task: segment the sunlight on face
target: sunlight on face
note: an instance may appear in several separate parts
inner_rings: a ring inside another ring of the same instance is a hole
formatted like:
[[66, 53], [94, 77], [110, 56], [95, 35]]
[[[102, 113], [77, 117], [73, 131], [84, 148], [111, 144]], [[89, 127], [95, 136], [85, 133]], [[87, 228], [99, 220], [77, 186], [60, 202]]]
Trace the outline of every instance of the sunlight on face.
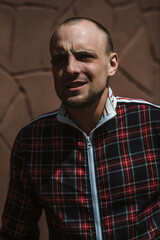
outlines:
[[94, 23], [85, 20], [76, 24], [68, 25], [61, 25], [53, 39], [52, 58], [53, 72], [55, 87], [57, 94], [62, 101], [64, 103], [71, 107], [84, 107], [90, 105], [99, 99], [103, 93], [106, 87], [108, 75], [109, 61], [109, 57], [106, 53], [106, 40], [102, 31], [100, 31]]

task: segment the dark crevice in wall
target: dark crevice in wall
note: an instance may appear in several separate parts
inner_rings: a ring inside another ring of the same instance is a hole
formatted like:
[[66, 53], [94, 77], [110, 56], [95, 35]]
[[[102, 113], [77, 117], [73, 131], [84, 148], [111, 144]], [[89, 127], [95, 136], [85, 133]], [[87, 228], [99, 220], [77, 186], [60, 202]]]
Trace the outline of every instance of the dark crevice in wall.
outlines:
[[148, 44], [150, 52], [150, 54], [152, 58], [154, 63], [160, 64], [160, 60], [157, 56], [156, 50], [155, 49], [154, 42], [151, 35], [150, 31], [149, 31], [147, 23], [144, 21], [144, 24], [146, 28], [147, 36]]
[[18, 86], [19, 86], [19, 90], [25, 97], [26, 104], [29, 116], [32, 121], [33, 117], [33, 114], [32, 109], [30, 105], [30, 103], [27, 92], [26, 91], [22, 85], [21, 87], [21, 85], [18, 80], [19, 79], [14, 78], [16, 79], [14, 79]]
[[59, 8], [57, 6], [53, 5], [51, 5], [39, 3], [35, 4], [37, 3], [13, 3], [5, 1], [1, 1], [0, 4], [1, 5], [6, 5], [6, 6], [10, 7], [14, 8], [13, 7], [17, 9], [25, 7], [30, 8], [35, 8], [48, 9], [56, 11], [59, 11]]
[[16, 92], [16, 93], [10, 100], [4, 112], [3, 113], [3, 114], [0, 120], [0, 124], [2, 124], [2, 122], [3, 122], [6, 115], [8, 111], [8, 110], [13, 103], [16, 99], [19, 93], [20, 92]]
[[24, 71], [14, 72], [10, 72], [10, 75], [16, 77], [20, 77], [18, 76], [25, 75], [35, 73], [43, 72], [47, 73], [45, 72], [51, 72], [52, 70], [52, 68], [39, 68], [37, 69], [30, 70]]
[[57, 18], [54, 22], [51, 28], [52, 31], [60, 22], [62, 17], [64, 17], [64, 16], [71, 8], [72, 10], [76, 1], [74, 0], [73, 0], [69, 3], [71, 4], [69, 4], [62, 10]]
[[158, 12], [159, 14], [160, 10], [160, 7], [148, 7], [144, 9], [140, 7], [141, 12], [144, 14], [146, 14], [152, 12], [152, 13], [155, 12], [155, 13]]
[[149, 96], [153, 96], [153, 92], [151, 91], [142, 84], [139, 82], [128, 73], [124, 68], [119, 65], [119, 68], [118, 68], [122, 75], [123, 74], [126, 78], [126, 79], [136, 86], [136, 87], [145, 93]]
[[1, 63], [0, 66], [0, 70], [4, 71], [5, 72], [11, 77], [12, 77], [12, 76], [8, 70], [9, 69], [5, 68]]
[[[28, 113], [30, 118], [33, 119], [33, 115], [32, 110], [30, 106], [30, 102], [27, 94], [25, 90], [20, 84], [16, 78], [16, 76], [17, 76], [25, 74], [27, 75], [28, 72], [28, 74], [32, 73], [32, 71], [31, 72], [29, 71], [23, 72], [23, 74], [22, 73], [18, 74], [9, 72], [8, 70], [1, 65], [0, 64], [0, 69], [3, 69], [1, 70], [5, 72], [11, 77], [13, 77], [14, 83], [18, 85], [19, 91], [19, 92], [16, 93], [10, 101], [7, 107], [6, 106], [6, 110], [3, 114], [3, 116], [0, 120], [0, 125], [3, 121], [3, 119], [4, 119], [9, 108], [13, 103], [16, 99], [20, 91], [24, 96], [25, 95], [26, 102]], [[39, 69], [35, 71], [33, 71], [34, 72], [42, 72]], [[49, 72], [47, 71], [42, 71], [45, 72]], [[49, 73], [51, 71], [50, 69]]]
[[40, 73], [38, 72], [43, 73], [41, 72], [47, 73], [52, 72], [52, 68], [51, 67], [45, 68], [41, 68], [29, 70], [23, 71], [14, 72], [10, 71], [1, 64], [0, 65], [0, 69], [1, 69], [5, 72], [11, 77], [18, 77], [22, 75], [25, 75], [35, 73]]
[[117, 8], [126, 7], [134, 4], [138, 2], [137, 0], [133, 1], [126, 0], [125, 2], [117, 3], [113, 3], [112, 1], [108, 0], [103, 0], [107, 5], [113, 9]]
[[155, 49], [153, 45], [151, 43], [149, 46], [151, 55], [155, 63], [159, 64], [160, 66], [160, 59], [157, 57]]
[[[145, 14], [146, 15], [150, 12], [152, 12], [152, 14], [155, 13], [157, 13], [157, 10], [155, 11], [154, 12], [152, 7], [152, 11], [148, 10], [150, 11], [145, 11], [141, 10], [140, 5], [139, 7], [140, 11], [141, 11], [143, 16], [142, 21], [144, 27], [145, 27], [147, 35], [148, 44], [150, 52], [151, 55], [154, 62], [158, 64], [160, 64], [160, 60], [157, 56], [155, 49], [154, 42], [152, 39], [151, 33], [150, 33], [148, 24], [145, 18]], [[160, 13], [160, 7], [158, 12]]]
[[76, 7], [74, 6], [72, 10], [75, 17], [79, 17], [80, 16]]
[[139, 9], [143, 15], [151, 12], [153, 13], [154, 12], [160, 12], [160, 6], [157, 7], [153, 6], [143, 7], [141, 2], [139, 1], [138, 0], [138, 5]]
[[4, 6], [13, 7], [11, 8], [15, 7], [15, 4], [10, 2], [5, 1], [1, 1], [0, 3], [0, 7], [2, 4], [2, 6], [6, 5]]

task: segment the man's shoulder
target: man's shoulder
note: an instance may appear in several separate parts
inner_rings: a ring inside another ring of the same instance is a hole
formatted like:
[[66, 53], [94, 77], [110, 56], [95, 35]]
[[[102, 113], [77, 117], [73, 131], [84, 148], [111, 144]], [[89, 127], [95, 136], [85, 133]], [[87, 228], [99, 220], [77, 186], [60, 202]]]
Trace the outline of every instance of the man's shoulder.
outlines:
[[53, 126], [56, 121], [56, 117], [58, 112], [58, 110], [57, 110], [47, 113], [42, 114], [37, 117], [23, 126], [19, 132], [18, 136], [19, 135], [24, 135], [28, 134], [27, 135], [35, 129], [38, 131], [43, 128], [43, 130], [46, 126], [50, 127], [48, 126]]
[[58, 110], [56, 110], [54, 111], [42, 114], [35, 118], [30, 122], [25, 125], [24, 128], [26, 127], [35, 124], [33, 125], [37, 124], [42, 123], [46, 124], [44, 123], [48, 122], [52, 121], [51, 122], [55, 120], [58, 112]]
[[139, 106], [139, 105], [142, 106], [148, 106], [150, 108], [155, 108], [160, 111], [160, 105], [155, 104], [145, 100], [141, 99], [134, 98], [122, 97], [117, 96], [116, 99], [117, 100], [117, 104], [122, 104], [128, 106], [132, 104], [132, 105]]
[[130, 98], [120, 97], [116, 97], [117, 101], [117, 113], [119, 117], [123, 117], [121, 116], [124, 115], [130, 117], [132, 120], [140, 117], [140, 115], [142, 119], [143, 117], [146, 122], [148, 118], [148, 121], [154, 122], [160, 124], [160, 106], [149, 102], [141, 99]]

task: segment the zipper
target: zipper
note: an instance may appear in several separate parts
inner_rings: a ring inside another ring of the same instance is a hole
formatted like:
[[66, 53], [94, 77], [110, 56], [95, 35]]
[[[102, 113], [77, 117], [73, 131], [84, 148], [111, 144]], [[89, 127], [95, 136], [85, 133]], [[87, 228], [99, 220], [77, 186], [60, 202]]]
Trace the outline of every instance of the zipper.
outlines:
[[91, 191], [93, 207], [94, 218], [96, 234], [96, 240], [102, 240], [102, 233], [101, 224], [100, 215], [98, 199], [97, 189], [96, 180], [95, 169], [94, 160], [93, 147], [91, 142], [91, 138], [87, 137], [87, 151], [88, 157], [89, 173], [90, 181]]

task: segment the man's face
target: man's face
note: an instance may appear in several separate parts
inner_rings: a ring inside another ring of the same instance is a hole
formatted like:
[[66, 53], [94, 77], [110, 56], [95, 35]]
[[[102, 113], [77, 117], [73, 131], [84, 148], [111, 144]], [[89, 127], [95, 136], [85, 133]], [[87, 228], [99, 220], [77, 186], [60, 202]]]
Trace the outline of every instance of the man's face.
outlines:
[[106, 40], [102, 32], [91, 22], [87, 21], [83, 21], [72, 25], [61, 25], [53, 39], [52, 46], [52, 59], [53, 69], [52, 69], [54, 78], [55, 88], [58, 96], [62, 101], [67, 106], [75, 108], [80, 108], [88, 106], [99, 100], [103, 94], [106, 87], [107, 81], [109, 74], [109, 57], [106, 53]]

